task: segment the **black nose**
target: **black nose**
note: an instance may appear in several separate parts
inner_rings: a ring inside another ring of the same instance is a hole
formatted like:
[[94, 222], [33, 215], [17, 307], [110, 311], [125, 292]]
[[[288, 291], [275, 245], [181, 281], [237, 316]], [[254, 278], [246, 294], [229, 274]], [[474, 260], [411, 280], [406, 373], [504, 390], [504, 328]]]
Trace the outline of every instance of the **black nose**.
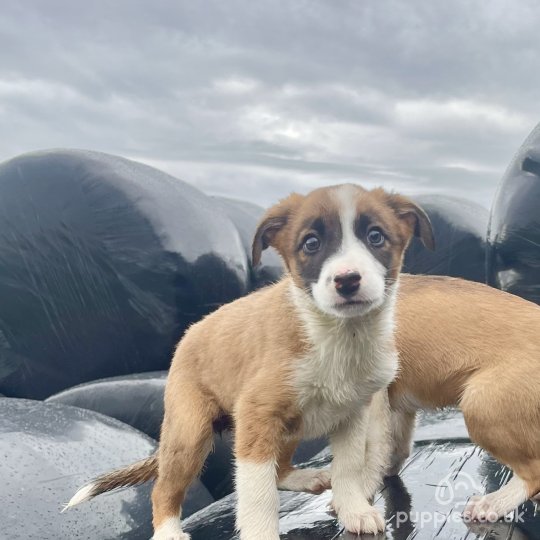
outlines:
[[339, 294], [344, 297], [349, 297], [355, 294], [359, 290], [360, 286], [361, 277], [358, 272], [351, 271], [341, 274], [339, 274], [334, 277], [334, 281], [336, 289]]

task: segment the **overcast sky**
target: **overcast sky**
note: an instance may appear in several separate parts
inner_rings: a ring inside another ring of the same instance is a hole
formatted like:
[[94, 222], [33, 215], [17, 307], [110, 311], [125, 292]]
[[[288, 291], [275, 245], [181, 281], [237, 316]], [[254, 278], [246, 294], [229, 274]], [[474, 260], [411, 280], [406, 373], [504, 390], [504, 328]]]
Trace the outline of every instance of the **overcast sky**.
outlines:
[[369, 186], [382, 185], [409, 193], [443, 192], [470, 198], [489, 206], [497, 183], [515, 151], [540, 118], [540, 10], [537, 1], [503, 0], [407, 0], [306, 0], [179, 0], [171, 1], [107, 0], [23, 0], [3, 3], [0, 13], [0, 161], [31, 150], [58, 147], [86, 148], [112, 153], [149, 163], [214, 194], [222, 194], [267, 204], [293, 190], [304, 191], [323, 184], [353, 181]]

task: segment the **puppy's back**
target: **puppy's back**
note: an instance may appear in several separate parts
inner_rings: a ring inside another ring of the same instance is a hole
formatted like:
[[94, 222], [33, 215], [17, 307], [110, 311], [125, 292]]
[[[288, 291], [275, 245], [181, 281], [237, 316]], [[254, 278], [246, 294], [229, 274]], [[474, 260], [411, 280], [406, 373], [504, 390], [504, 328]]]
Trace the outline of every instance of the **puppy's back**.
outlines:
[[400, 286], [397, 305], [397, 342], [400, 355], [401, 373], [391, 392], [399, 393], [406, 388], [433, 406], [444, 406], [456, 403], [455, 396], [461, 394], [465, 380], [474, 372], [492, 367], [496, 368], [506, 363], [519, 365], [519, 370], [525, 377], [536, 377], [540, 363], [540, 307], [528, 301], [485, 285], [456, 278], [432, 276], [418, 276], [403, 274], [400, 279]]
[[297, 315], [289, 297], [289, 277], [279, 282], [223, 306], [189, 328], [177, 347], [168, 380], [181, 380], [188, 376], [193, 378], [216, 397], [224, 410], [230, 411], [234, 405], [234, 397], [240, 393], [245, 381], [253, 381], [259, 378], [266, 380], [268, 385], [284, 383], [284, 370], [291, 370], [293, 360], [300, 356], [305, 342]]

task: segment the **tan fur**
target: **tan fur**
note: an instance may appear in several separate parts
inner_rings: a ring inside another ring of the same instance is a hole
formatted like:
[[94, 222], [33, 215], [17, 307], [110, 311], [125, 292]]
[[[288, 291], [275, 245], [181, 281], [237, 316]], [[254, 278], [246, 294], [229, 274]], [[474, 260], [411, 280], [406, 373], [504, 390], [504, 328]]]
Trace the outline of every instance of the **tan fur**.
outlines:
[[294, 358], [304, 350], [298, 324], [288, 297], [288, 279], [221, 308], [190, 328], [175, 352], [165, 391], [165, 413], [159, 450], [159, 472], [152, 496], [154, 511], [154, 525], [156, 529], [167, 518], [178, 513], [187, 488], [201, 468], [212, 444], [212, 423], [224, 414], [233, 416], [236, 434], [235, 453], [237, 459], [247, 459], [254, 462], [265, 462], [279, 454], [286, 438], [300, 433], [301, 422], [292, 391], [284, 382], [290, 379], [290, 371]]
[[[406, 457], [416, 409], [457, 405], [462, 409], [472, 440], [514, 471], [526, 483], [528, 496], [533, 498], [540, 490], [540, 339], [540, 306], [480, 284], [452, 278], [401, 275], [397, 306], [397, 342], [401, 367], [399, 376], [389, 389], [390, 404], [394, 410], [395, 472]], [[211, 446], [211, 422], [225, 414], [233, 415], [237, 425], [237, 457], [263, 462], [276, 456], [279, 479], [291, 471], [290, 459], [301, 436], [302, 419], [295, 405], [295, 396], [287, 384], [294, 361], [305, 353], [308, 347], [288, 292], [291, 276], [283, 281], [224, 307], [191, 328], [177, 349], [166, 388], [166, 411], [159, 457], [159, 475], [153, 495], [155, 526], [177, 512], [187, 487], [202, 464]], [[156, 475], [158, 458], [151, 458], [125, 469], [97, 478], [89, 497], [114, 488], [143, 482]], [[282, 243], [282, 249], [287, 249], [286, 237], [276, 240], [274, 232], [266, 237]]]
[[89, 494], [90, 499], [102, 493], [124, 487], [139, 485], [153, 479], [157, 476], [158, 466], [158, 460], [155, 454], [148, 458], [139, 461], [125, 468], [119, 469], [97, 477], [93, 482], [92, 490]]
[[[294, 194], [269, 210], [261, 222], [253, 242], [253, 261], [258, 263], [262, 250], [270, 246], [276, 247], [290, 272], [280, 282], [220, 308], [189, 329], [176, 349], [167, 382], [165, 393], [165, 412], [157, 461], [157, 478], [152, 496], [154, 526], [156, 530], [177, 515], [187, 488], [201, 469], [212, 444], [212, 424], [224, 417], [232, 417], [234, 423], [236, 459], [251, 464], [275, 463], [279, 480], [292, 470], [290, 459], [303, 433], [299, 397], [293, 383], [296, 366], [311, 352], [311, 345], [291, 289], [305, 287], [297, 269], [306, 255], [298, 248], [304, 224], [320, 216], [329, 216], [337, 211], [336, 197], [329, 196], [329, 191], [337, 188], [323, 188], [305, 196]], [[358, 212], [368, 213], [383, 224], [391, 239], [384, 248], [392, 263], [387, 278], [393, 282], [398, 273], [404, 251], [414, 233], [428, 243], [432, 240], [432, 233], [424, 213], [407, 199], [378, 190], [370, 192], [350, 186], [359, 197]], [[90, 496], [117, 486], [138, 483], [149, 470], [137, 465], [132, 469], [105, 475]], [[358, 533], [362, 531], [362, 513], [348, 515]], [[381, 344], [377, 349], [394, 354], [395, 348], [393, 342]], [[350, 410], [369, 406], [370, 401], [356, 404]], [[373, 527], [373, 518], [368, 515], [368, 526]]]
[[[404, 196], [389, 193], [380, 188], [368, 192], [356, 185], [357, 190], [370, 195], [365, 197], [359, 197], [356, 205], [357, 215], [369, 215], [375, 218], [374, 224], [381, 225], [391, 236], [390, 240], [393, 246], [399, 246], [400, 249], [392, 249], [393, 263], [389, 278], [394, 280], [400, 271], [405, 250], [413, 235], [419, 236], [429, 249], [434, 249], [435, 245], [433, 234], [429, 220], [424, 211]], [[294, 253], [298, 237], [308, 232], [308, 229], [300, 225], [310, 222], [314, 217], [329, 214], [333, 211], [334, 200], [328, 197], [328, 188], [323, 188], [310, 193], [311, 204], [307, 207], [300, 204], [303, 196], [294, 193], [270, 209], [267, 213], [255, 237], [253, 245], [253, 265], [258, 264], [262, 250], [272, 244], [279, 253]], [[284, 256], [284, 261], [293, 279], [300, 286], [297, 269], [298, 260], [307, 256], [300, 252], [296, 257]], [[292, 225], [284, 228], [284, 224]]]
[[540, 307], [525, 300], [480, 284], [452, 278], [402, 275], [397, 308], [397, 342], [400, 353], [400, 374], [390, 388], [390, 397], [393, 408], [400, 410], [458, 406], [462, 409], [472, 441], [489, 451], [499, 462], [507, 465], [526, 482], [530, 497], [540, 492]]

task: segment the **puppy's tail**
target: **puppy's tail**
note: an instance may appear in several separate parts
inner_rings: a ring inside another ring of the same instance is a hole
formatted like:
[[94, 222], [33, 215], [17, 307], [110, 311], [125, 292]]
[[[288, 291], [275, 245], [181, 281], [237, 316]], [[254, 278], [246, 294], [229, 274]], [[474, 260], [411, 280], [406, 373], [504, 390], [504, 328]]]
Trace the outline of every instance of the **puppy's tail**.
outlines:
[[139, 461], [127, 467], [113, 471], [98, 477], [88, 484], [79, 489], [63, 509], [62, 512], [74, 506], [91, 499], [100, 494], [119, 488], [139, 485], [157, 477], [158, 469], [158, 456], [155, 454], [147, 458]]

